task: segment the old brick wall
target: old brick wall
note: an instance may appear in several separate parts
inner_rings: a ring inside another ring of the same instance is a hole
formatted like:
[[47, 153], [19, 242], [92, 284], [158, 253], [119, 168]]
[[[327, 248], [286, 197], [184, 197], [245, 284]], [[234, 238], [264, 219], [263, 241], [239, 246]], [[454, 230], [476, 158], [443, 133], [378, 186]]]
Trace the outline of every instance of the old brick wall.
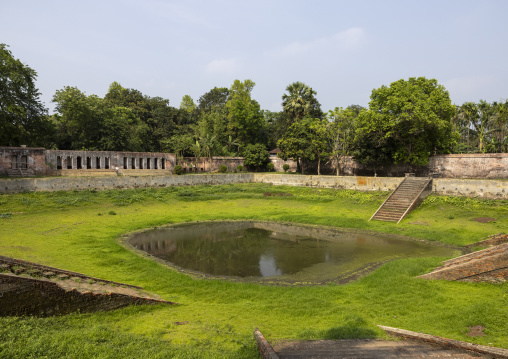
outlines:
[[41, 148], [17, 147], [0, 147], [0, 175], [5, 177], [8, 173], [8, 171], [12, 166], [13, 156], [16, 157], [16, 164], [14, 167], [22, 167], [23, 156], [26, 156], [26, 166], [31, 169], [37, 174], [48, 174], [49, 165], [46, 163], [45, 149]]
[[430, 163], [427, 167], [429, 171], [439, 173], [440, 177], [449, 178], [476, 178], [499, 179], [508, 179], [508, 154], [503, 153], [501, 154], [462, 154], [442, 155], [434, 156], [430, 159]]

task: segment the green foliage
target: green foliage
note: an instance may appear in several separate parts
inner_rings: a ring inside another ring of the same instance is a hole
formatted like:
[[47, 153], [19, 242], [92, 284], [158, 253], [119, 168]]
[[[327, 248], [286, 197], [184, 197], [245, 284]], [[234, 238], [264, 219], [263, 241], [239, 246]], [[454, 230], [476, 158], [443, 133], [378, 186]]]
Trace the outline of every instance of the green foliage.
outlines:
[[226, 105], [228, 112], [228, 122], [227, 126], [228, 134], [239, 141], [244, 146], [250, 144], [254, 144], [260, 141], [264, 123], [264, 119], [257, 101], [251, 99], [251, 92], [255, 85], [254, 81], [248, 80], [242, 81], [235, 80], [229, 91], [229, 96]]
[[284, 172], [287, 172], [288, 171], [290, 167], [289, 164], [283, 164], [283, 168]]
[[346, 108], [347, 109], [339, 108], [332, 109], [326, 114], [326, 118], [329, 122], [327, 126], [328, 134], [327, 138], [331, 159], [331, 164], [335, 169], [338, 176], [340, 173], [340, 169], [345, 166], [346, 156], [350, 156], [354, 148], [354, 140], [358, 117], [361, 112], [366, 111], [363, 107], [354, 105]]
[[269, 154], [264, 145], [259, 143], [257, 144], [251, 144], [246, 147], [243, 154], [244, 160], [244, 165], [250, 167], [257, 169], [263, 168], [269, 161]]
[[294, 123], [288, 130], [278, 144], [281, 151], [278, 156], [286, 160], [292, 158], [300, 160], [302, 175], [304, 172], [304, 160], [317, 160], [318, 164], [318, 174], [320, 174], [320, 165], [321, 159], [329, 154], [327, 124], [327, 120], [307, 117], [302, 120]]
[[450, 121], [455, 111], [447, 91], [433, 79], [429, 80], [422, 77], [393, 82], [389, 87], [383, 86], [372, 91], [371, 100], [369, 104], [369, 110], [361, 113], [358, 118], [358, 127], [356, 136], [358, 150], [355, 154], [355, 158], [361, 163], [378, 163], [391, 160], [397, 163], [406, 163], [412, 165], [427, 165], [430, 156], [436, 153], [449, 153], [455, 144], [457, 136], [453, 129]]
[[40, 101], [40, 94], [35, 85], [37, 74], [33, 69], [13, 57], [11, 52], [7, 48], [8, 46], [0, 43], [0, 146], [19, 146], [23, 144], [30, 146], [50, 146], [52, 142], [54, 134], [54, 126], [47, 116], [47, 110]]
[[483, 153], [504, 152], [508, 152], [508, 101], [497, 103], [499, 102], [488, 103], [481, 99], [478, 103], [467, 102], [460, 106], [457, 106], [457, 112], [452, 121], [453, 125], [460, 135], [460, 139], [455, 151], [459, 153]]
[[197, 107], [194, 102], [191, 96], [189, 95], [184, 95], [181, 102], [180, 107], [180, 109], [185, 111], [189, 113], [192, 113]]
[[283, 94], [282, 99], [283, 112], [287, 122], [287, 127], [307, 116], [314, 118], [321, 118], [322, 113], [320, 104], [315, 97], [317, 93], [312, 88], [301, 82], [297, 81], [287, 86], [286, 90], [289, 94]]
[[237, 167], [237, 171], [240, 172], [242, 172], [244, 169], [243, 165], [238, 165]]
[[219, 169], [219, 172], [222, 173], [226, 173], [228, 169], [226, 165], [221, 165]]
[[273, 172], [274, 170], [274, 164], [271, 162], [270, 161], [267, 165], [267, 168], [269, 172]]
[[181, 175], [183, 172], [183, 167], [180, 165], [176, 165], [173, 170], [174, 174], [179, 175]]

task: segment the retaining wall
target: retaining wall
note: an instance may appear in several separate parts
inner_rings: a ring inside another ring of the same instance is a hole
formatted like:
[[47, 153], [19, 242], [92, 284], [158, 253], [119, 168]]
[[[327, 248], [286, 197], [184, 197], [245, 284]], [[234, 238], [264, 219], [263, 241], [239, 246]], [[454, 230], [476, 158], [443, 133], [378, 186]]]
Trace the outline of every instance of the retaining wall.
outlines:
[[[240, 174], [210, 174], [154, 176], [127, 176], [87, 177], [58, 177], [36, 178], [6, 178], [0, 179], [0, 193], [14, 193], [34, 191], [44, 191], [102, 189], [117, 189], [195, 185], [205, 184], [216, 185], [239, 183], [269, 183], [275, 185], [285, 185], [357, 190], [364, 191], [393, 191], [404, 177], [374, 177], [352, 176], [312, 176], [281, 174], [257, 173], [242, 173]], [[444, 195], [502, 199], [508, 199], [508, 180], [447, 179], [433, 179], [433, 193]]]

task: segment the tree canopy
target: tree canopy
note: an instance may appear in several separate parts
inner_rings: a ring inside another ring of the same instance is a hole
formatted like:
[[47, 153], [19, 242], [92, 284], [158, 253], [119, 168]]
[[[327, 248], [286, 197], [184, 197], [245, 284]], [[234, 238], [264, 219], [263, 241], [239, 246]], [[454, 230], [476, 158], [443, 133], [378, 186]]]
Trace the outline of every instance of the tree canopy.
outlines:
[[0, 44], [0, 146], [17, 146], [24, 144], [31, 146], [51, 146], [51, 139], [54, 129], [50, 121], [47, 116], [47, 110], [39, 100], [40, 93], [35, 85], [37, 75], [36, 71], [25, 65], [20, 60], [15, 59], [5, 44]]
[[314, 118], [320, 118], [322, 115], [321, 106], [316, 97], [317, 93], [312, 88], [301, 82], [297, 81], [297, 82], [292, 83], [286, 87], [287, 94], [283, 94], [282, 99], [283, 100], [282, 104], [283, 112], [288, 122], [288, 127], [295, 122], [300, 120], [307, 116]]
[[362, 112], [358, 118], [358, 126], [356, 135], [357, 145], [360, 149], [354, 156], [360, 163], [377, 162], [389, 159], [396, 163], [405, 163], [411, 165], [424, 165], [428, 163], [430, 156], [436, 153], [450, 153], [457, 139], [451, 122], [455, 109], [445, 88], [438, 84], [436, 80], [419, 77], [393, 82], [389, 87], [383, 86], [372, 91], [371, 99], [368, 111]]

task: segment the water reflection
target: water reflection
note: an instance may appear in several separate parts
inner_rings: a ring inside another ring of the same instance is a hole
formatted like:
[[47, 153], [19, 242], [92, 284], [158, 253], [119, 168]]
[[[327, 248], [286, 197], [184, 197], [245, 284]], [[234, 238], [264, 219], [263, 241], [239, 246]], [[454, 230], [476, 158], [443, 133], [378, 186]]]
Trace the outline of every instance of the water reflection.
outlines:
[[308, 227], [289, 226], [271, 223], [241, 222], [221, 222], [184, 225], [142, 232], [131, 238], [130, 242], [137, 248], [182, 268], [217, 276], [229, 276], [265, 280], [307, 281], [311, 282], [332, 280], [355, 272], [362, 268], [398, 258], [422, 256], [451, 256], [453, 249], [432, 246], [418, 242], [391, 238], [387, 236], [351, 233]]

